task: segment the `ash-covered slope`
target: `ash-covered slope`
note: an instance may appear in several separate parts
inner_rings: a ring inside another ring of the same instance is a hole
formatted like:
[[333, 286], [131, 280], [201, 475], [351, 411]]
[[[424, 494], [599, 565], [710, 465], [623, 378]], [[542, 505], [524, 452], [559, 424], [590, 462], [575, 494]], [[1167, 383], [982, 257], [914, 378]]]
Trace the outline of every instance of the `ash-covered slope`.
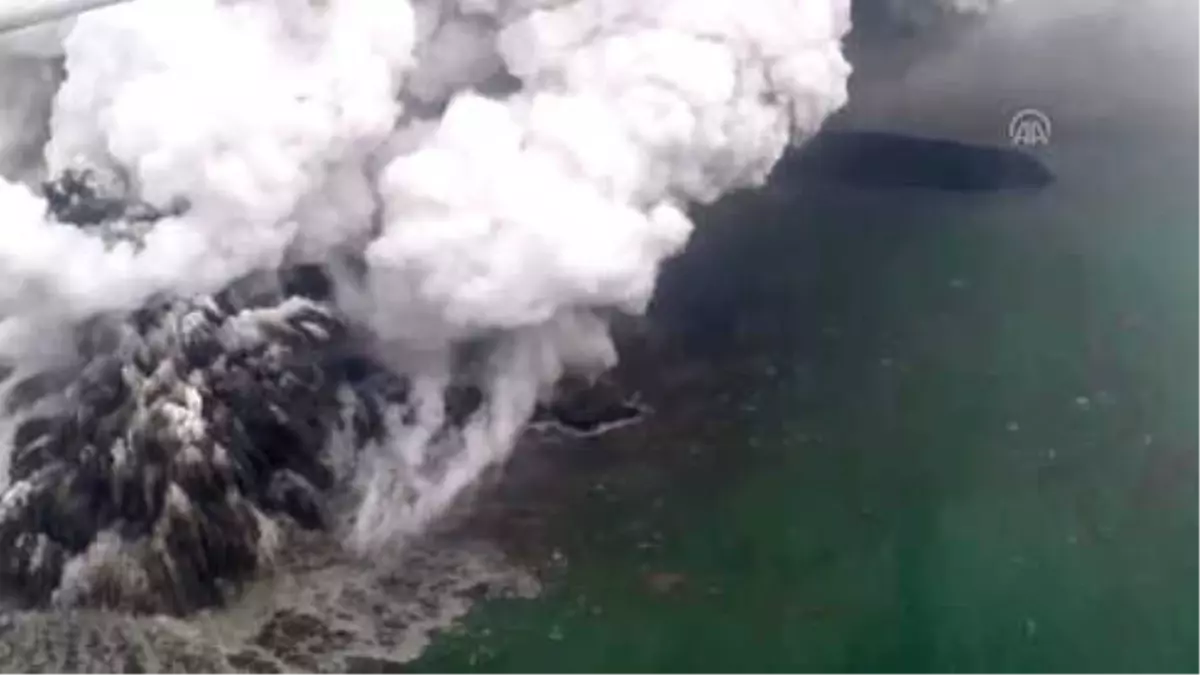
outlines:
[[[419, 481], [437, 481], [447, 457], [436, 453], [408, 463], [392, 461], [386, 448], [393, 434], [420, 425], [410, 381], [374, 358], [369, 334], [337, 308], [335, 280], [322, 265], [305, 264], [244, 276], [217, 293], [189, 298], [160, 295], [135, 312], [100, 314], [76, 327], [70, 358], [49, 370], [7, 366], [0, 374], [0, 414], [14, 422], [0, 512], [0, 600], [23, 607], [100, 607], [180, 614], [225, 602], [238, 583], [269, 567], [299, 529], [320, 530], [344, 539], [369, 482], [382, 464], [395, 473], [394, 496], [416, 500]], [[103, 239], [135, 239], [162, 214], [109, 196], [85, 175], [67, 174], [44, 187], [54, 218], [93, 231]], [[606, 390], [601, 398], [588, 397], [586, 385], [576, 381], [568, 400], [548, 403], [534, 418], [540, 423], [594, 431], [641, 414]], [[432, 442], [460, 433], [482, 403], [467, 354], [444, 398]]]
[[[21, 605], [99, 605], [145, 611], [181, 612], [222, 601], [224, 586], [269, 564], [290, 527], [332, 528], [331, 498], [351, 480], [355, 457], [334, 457], [327, 449], [330, 436], [341, 431], [354, 440], [346, 446], [357, 449], [382, 433], [381, 406], [403, 402], [404, 384], [355, 348], [349, 323], [330, 303], [331, 281], [319, 268], [307, 266], [245, 277], [216, 294], [192, 298], [160, 297], [136, 312], [97, 316], [77, 328], [73, 360], [53, 371], [26, 373], [9, 368], [3, 385], [5, 415], [17, 418], [0, 513], [0, 595]], [[101, 229], [127, 215], [116, 200], [105, 200], [79, 176], [66, 176], [47, 188], [59, 219]]]

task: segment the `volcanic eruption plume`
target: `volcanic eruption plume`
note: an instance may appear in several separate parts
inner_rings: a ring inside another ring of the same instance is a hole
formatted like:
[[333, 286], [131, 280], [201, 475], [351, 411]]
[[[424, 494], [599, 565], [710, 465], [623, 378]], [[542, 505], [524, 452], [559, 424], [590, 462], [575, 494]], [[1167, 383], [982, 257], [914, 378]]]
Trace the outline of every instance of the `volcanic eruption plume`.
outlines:
[[220, 600], [220, 583], [268, 564], [282, 526], [333, 528], [352, 546], [365, 549], [419, 533], [489, 466], [504, 459], [525, 422], [564, 373], [594, 374], [616, 362], [605, 316], [646, 309], [661, 262], [682, 250], [692, 228], [686, 207], [762, 183], [789, 143], [804, 142], [845, 102], [848, 73], [840, 42], [850, 26], [849, 0], [141, 0], [7, 37], [0, 44], [0, 220], [0, 336], [4, 445], [0, 447], [0, 588], [22, 604], [86, 603], [184, 611]]

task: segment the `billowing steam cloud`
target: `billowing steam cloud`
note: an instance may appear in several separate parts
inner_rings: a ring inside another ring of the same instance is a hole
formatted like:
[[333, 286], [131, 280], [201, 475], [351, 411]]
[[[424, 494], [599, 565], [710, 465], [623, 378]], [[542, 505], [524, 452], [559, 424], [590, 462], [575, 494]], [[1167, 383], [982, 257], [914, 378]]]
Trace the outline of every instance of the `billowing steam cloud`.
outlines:
[[[200, 367], [166, 353], [190, 345], [190, 330], [212, 323], [227, 348], [237, 325], [276, 325], [324, 345], [329, 330], [303, 316], [337, 317], [338, 330], [359, 331], [379, 367], [407, 381], [404, 406], [382, 413], [390, 432], [366, 458], [348, 534], [358, 546], [420, 531], [489, 465], [503, 458], [536, 404], [564, 372], [603, 369], [615, 361], [603, 313], [645, 309], [661, 262], [682, 249], [692, 228], [685, 208], [762, 182], [789, 143], [802, 142], [845, 102], [849, 68], [840, 44], [850, 25], [849, 0], [171, 0], [144, 0], [5, 39], [0, 74], [0, 220], [0, 357], [32, 373], [79, 357], [79, 328], [173, 296], [180, 315], [123, 341], [125, 358], [157, 353], [140, 375], [112, 364], [115, 388], [157, 386], [163, 393], [137, 394], [137, 410], [120, 419], [177, 428], [159, 433], [181, 457], [221, 457], [196, 415], [231, 404], [207, 384], [235, 366], [219, 360]], [[239, 279], [314, 263], [336, 284], [327, 308], [290, 304], [263, 320], [261, 304], [200, 311]], [[480, 401], [447, 432], [447, 399], [467, 377]], [[188, 512], [189, 489], [159, 485], [171, 519]], [[33, 486], [9, 484], [0, 520], [19, 510]], [[125, 205], [90, 218], [63, 215], [85, 207], [79, 194], [94, 202]], [[37, 178], [75, 180], [76, 194], [40, 189]], [[229, 518], [252, 523], [259, 512], [238, 502]], [[290, 369], [271, 366], [266, 377], [288, 379]], [[233, 469], [223, 481], [251, 490]], [[84, 544], [112, 548], [110, 535]]]
[[[331, 370], [312, 376], [291, 354], [320, 347], [318, 362], [328, 365], [332, 335], [358, 334], [375, 367], [404, 381], [399, 399], [351, 386], [347, 412], [365, 410], [389, 431], [366, 452], [331, 453], [357, 462], [356, 505], [346, 525], [350, 542], [364, 547], [419, 531], [508, 450], [530, 414], [564, 372], [604, 369], [617, 359], [606, 331], [605, 311], [642, 311], [651, 297], [659, 264], [682, 248], [692, 228], [685, 207], [761, 182], [789, 143], [804, 141], [845, 101], [848, 68], [839, 44], [851, 24], [846, 0], [523, 1], [519, 0], [142, 0], [9, 40], [2, 76], [8, 96], [0, 128], [4, 238], [0, 239], [0, 352], [26, 379], [9, 392], [28, 398], [42, 371], [72, 365], [75, 382], [30, 420], [27, 406], [9, 406], [20, 452], [6, 457], [0, 533], [19, 555], [2, 570], [10, 583], [31, 588], [30, 602], [88, 594], [139, 607], [185, 609], [204, 602], [212, 593], [179, 590], [181, 570], [233, 557], [240, 569], [263, 565], [264, 513], [313, 514], [311, 489], [328, 487], [268, 449], [301, 413], [314, 418], [308, 429], [336, 446], [327, 413]], [[252, 304], [227, 299], [249, 277], [316, 263], [337, 288], [324, 305], [291, 299], [283, 282]], [[119, 583], [82, 568], [97, 556], [141, 571]], [[260, 386], [260, 415], [228, 385]], [[465, 380], [478, 400], [465, 407], [445, 398], [462, 392]], [[69, 451], [83, 430], [106, 437]], [[298, 393], [313, 404], [303, 412], [286, 410]], [[54, 179], [53, 189], [39, 190], [29, 177]], [[173, 602], [147, 601], [156, 592], [174, 593]], [[217, 547], [215, 531], [240, 531]], [[96, 340], [97, 324], [117, 335]], [[85, 490], [108, 495], [98, 507]]]

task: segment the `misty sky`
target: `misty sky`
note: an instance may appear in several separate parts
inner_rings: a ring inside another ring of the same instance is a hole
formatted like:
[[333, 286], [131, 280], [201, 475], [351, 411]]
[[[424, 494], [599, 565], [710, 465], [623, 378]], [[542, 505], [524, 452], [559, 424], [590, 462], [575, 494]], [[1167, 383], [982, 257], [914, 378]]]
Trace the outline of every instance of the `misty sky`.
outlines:
[[866, 54], [852, 80], [852, 103], [844, 123], [943, 133], [990, 142], [1003, 141], [1004, 125], [1013, 111], [1031, 106], [1051, 113], [1064, 133], [1084, 134], [1129, 128], [1195, 133], [1197, 102], [1197, 3], [1192, 0], [1149, 0], [1129, 3], [1116, 0], [1012, 0], [986, 19], [951, 37], [938, 36], [936, 45], [886, 43], [881, 47], [901, 50], [909, 66], [903, 76], [881, 70], [879, 63], [895, 62], [895, 55]]

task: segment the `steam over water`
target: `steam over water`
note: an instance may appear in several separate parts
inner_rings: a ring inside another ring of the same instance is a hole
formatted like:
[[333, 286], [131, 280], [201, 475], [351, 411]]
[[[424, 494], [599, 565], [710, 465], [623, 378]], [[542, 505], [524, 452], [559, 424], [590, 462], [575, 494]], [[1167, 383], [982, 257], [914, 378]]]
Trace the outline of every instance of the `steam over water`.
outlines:
[[[661, 262], [681, 251], [693, 227], [686, 210], [737, 189], [759, 187], [789, 145], [806, 142], [844, 102], [850, 69], [840, 45], [850, 26], [849, 0], [573, 0], [141, 0], [0, 39], [0, 219], [0, 432], [0, 596], [17, 607], [102, 608], [182, 614], [239, 601], [239, 582], [271, 568], [292, 580], [313, 536], [327, 537], [314, 547], [352, 578], [355, 554], [384, 552], [397, 565], [417, 554], [408, 546], [510, 450], [527, 422], [565, 376], [586, 381], [616, 363], [609, 318], [646, 309]], [[524, 584], [497, 563], [484, 575], [509, 591]], [[945, 2], [912, 3], [911, 11], [955, 9]]]
[[[503, 458], [541, 398], [565, 372], [596, 373], [616, 361], [603, 311], [641, 312], [652, 294], [658, 265], [684, 245], [691, 227], [684, 207], [763, 180], [786, 146], [809, 137], [844, 100], [848, 72], [838, 42], [849, 26], [846, 2], [762, 2], [749, 9], [728, 2], [422, 3], [185, 0], [179, 3], [137, 3], [83, 15], [72, 24], [9, 42], [10, 58], [33, 70], [37, 54], [61, 54], [62, 67], [28, 88], [51, 102], [48, 121], [33, 109], [10, 111], [14, 139], [48, 134], [41, 171], [54, 190], [7, 180], [0, 188], [7, 233], [0, 247], [0, 351], [20, 374], [73, 362], [98, 374], [72, 383], [31, 429], [14, 418], [22, 446], [8, 458], [5, 516], [27, 557], [12, 574], [55, 588], [54, 578], [97, 546], [140, 561], [152, 589], [197, 547], [231, 567], [253, 569], [268, 559], [269, 515], [289, 499], [269, 497], [272, 482], [290, 481], [296, 494], [320, 493], [342, 478], [357, 498], [342, 527], [348, 543], [361, 549], [419, 533], [490, 465]], [[263, 450], [272, 442], [303, 446], [333, 438], [333, 418], [356, 407], [337, 391], [344, 368], [293, 363], [325, 349], [369, 360], [404, 392], [375, 396], [381, 433], [371, 448], [344, 459], [365, 469], [337, 477], [333, 450], [295, 450], [317, 469], [298, 469], [284, 451]], [[72, 513], [36, 531], [28, 497], [79, 473], [66, 484], [80, 511], [105, 515], [72, 537]], [[93, 385], [118, 390], [109, 404], [124, 408], [83, 457], [64, 458], [74, 435], [90, 440], [99, 412], [80, 412]], [[330, 290], [319, 306], [296, 300], [277, 273], [315, 262]], [[229, 379], [274, 386], [261, 413], [251, 412]], [[223, 299], [219, 292], [265, 275], [264, 289], [247, 302]], [[448, 425], [456, 381], [479, 398]], [[246, 532], [244, 543], [213, 545], [205, 529]], [[132, 206], [79, 216], [71, 207], [90, 201]], [[168, 530], [198, 518], [192, 544]], [[302, 429], [295, 427], [296, 400], [311, 400]], [[162, 458], [151, 482], [140, 458]], [[93, 337], [99, 323], [115, 323], [115, 336]], [[353, 345], [334, 345], [342, 332], [357, 335]]]
[[[323, 652], [412, 658], [429, 630], [461, 614], [472, 597], [534, 593], [537, 583], [483, 543], [443, 545], [430, 527], [513, 449], [523, 430], [556, 418], [589, 435], [612, 425], [570, 409], [577, 394], [618, 359], [609, 331], [614, 316], [646, 310], [662, 263], [682, 250], [692, 230], [689, 208], [763, 183], [789, 145], [807, 142], [845, 102], [851, 69], [841, 50], [851, 23], [849, 0], [138, 0], [0, 39], [0, 423], [0, 647], [17, 661], [70, 670], [89, 660], [213, 671], [250, 667], [264, 653], [305, 672], [331, 668]], [[981, 11], [995, 3], [914, 0], [871, 5], [883, 22], [910, 27], [948, 13]], [[187, 622], [90, 614], [91, 609], [190, 616]], [[620, 414], [645, 412], [634, 400]]]

